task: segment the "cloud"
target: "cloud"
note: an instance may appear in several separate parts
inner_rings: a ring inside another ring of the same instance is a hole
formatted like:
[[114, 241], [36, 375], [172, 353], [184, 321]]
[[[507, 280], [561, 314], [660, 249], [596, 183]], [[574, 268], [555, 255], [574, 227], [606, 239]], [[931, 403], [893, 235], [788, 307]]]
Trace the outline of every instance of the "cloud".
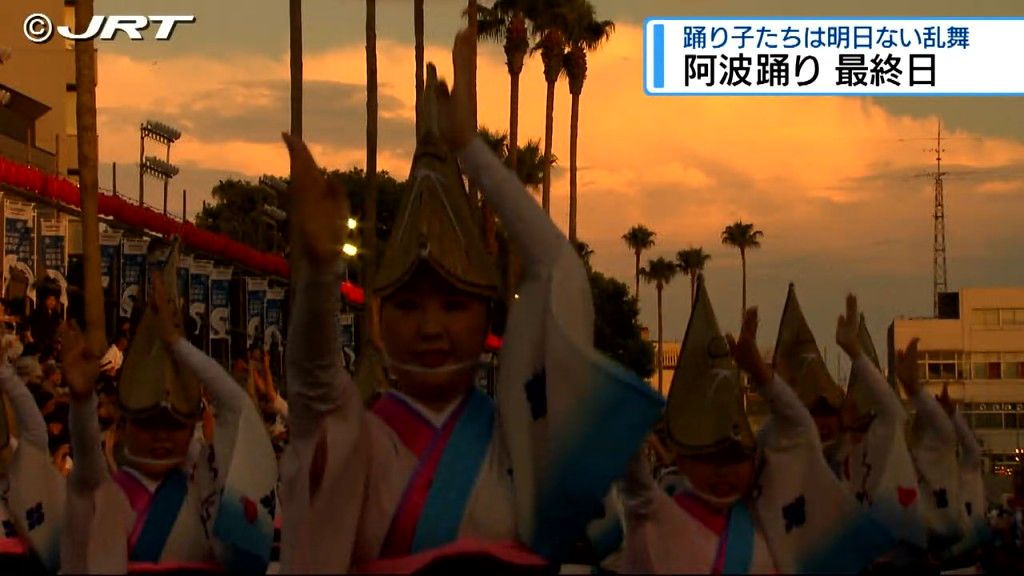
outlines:
[[[633, 258], [619, 237], [631, 226], [641, 222], [658, 232], [658, 246], [643, 258], [669, 256], [688, 246], [703, 246], [712, 256], [706, 275], [723, 329], [739, 326], [740, 276], [739, 252], [720, 243], [721, 229], [738, 219], [754, 223], [766, 233], [762, 248], [748, 254], [748, 302], [762, 305], [762, 342], [771, 342], [788, 283], [793, 280], [820, 344], [828, 343], [846, 290], [861, 293], [876, 342], [884, 342], [884, 328], [893, 316], [930, 312], [933, 185], [923, 174], [934, 168], [931, 136], [941, 118], [948, 141], [944, 155], [947, 240], [951, 287], [1021, 282], [1019, 216], [1024, 210], [1021, 175], [1024, 170], [1024, 138], [1006, 134], [995, 137], [971, 123], [972, 114], [985, 115], [987, 99], [965, 100], [973, 106], [958, 112], [963, 121], [951, 126], [926, 99], [917, 107], [907, 98], [900, 113], [872, 98], [788, 97], [646, 97], [642, 91], [640, 27], [622, 22], [606, 46], [590, 56], [587, 80], [580, 101], [579, 174], [579, 234], [595, 249], [594, 266], [633, 285]], [[138, 122], [149, 116], [180, 121], [187, 128], [171, 159], [194, 179], [213, 185], [218, 174], [286, 173], [287, 157], [276, 137], [288, 125], [288, 57], [284, 46], [276, 55], [187, 55], [162, 59], [157, 67], [119, 53], [100, 58], [100, 138], [103, 160], [131, 164], [138, 156]], [[305, 133], [319, 162], [330, 167], [363, 166], [365, 54], [361, 37], [349, 37], [305, 54]], [[405, 41], [382, 39], [377, 46], [381, 110], [378, 166], [395, 174], [406, 174], [413, 146], [414, 75], [411, 36]], [[508, 78], [500, 45], [481, 45], [478, 78], [480, 124], [503, 131], [508, 127]], [[553, 178], [552, 218], [563, 230], [567, 228], [570, 96], [564, 80], [557, 85], [553, 145], [560, 162]], [[520, 142], [544, 136], [545, 86], [540, 59], [528, 58], [520, 83]], [[665, 292], [665, 324], [669, 338], [681, 339], [688, 308], [688, 283], [680, 277]], [[440, 76], [451, 79], [450, 45], [427, 40], [426, 59], [437, 63]], [[653, 287], [643, 286], [640, 296], [643, 322], [656, 326]]]

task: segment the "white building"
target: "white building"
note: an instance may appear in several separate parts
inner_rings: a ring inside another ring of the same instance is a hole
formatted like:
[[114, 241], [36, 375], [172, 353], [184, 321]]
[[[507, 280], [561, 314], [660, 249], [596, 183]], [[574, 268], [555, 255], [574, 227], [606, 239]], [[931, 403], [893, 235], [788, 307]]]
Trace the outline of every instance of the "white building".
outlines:
[[1024, 288], [970, 288], [951, 295], [949, 309], [939, 318], [917, 319], [896, 319], [889, 327], [888, 349], [889, 367], [894, 366], [895, 350], [905, 348], [913, 337], [920, 338], [919, 349], [921, 353], [920, 374], [931, 392], [938, 394], [944, 383], [948, 383], [949, 393], [954, 400], [961, 402], [960, 409], [978, 436], [991, 473], [1005, 475], [1014, 468], [1020, 467], [1024, 446], [1022, 431], [1024, 427]]

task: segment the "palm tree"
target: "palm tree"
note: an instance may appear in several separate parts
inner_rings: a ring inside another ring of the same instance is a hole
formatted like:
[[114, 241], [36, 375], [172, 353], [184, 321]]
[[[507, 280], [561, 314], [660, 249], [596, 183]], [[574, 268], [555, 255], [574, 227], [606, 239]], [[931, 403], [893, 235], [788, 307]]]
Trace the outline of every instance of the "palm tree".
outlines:
[[[87, 346], [94, 357], [101, 357], [106, 348], [104, 309], [100, 273], [101, 268], [99, 244], [98, 199], [98, 143], [96, 97], [96, 55], [94, 41], [75, 42], [76, 112], [79, 184], [81, 197], [84, 270], [85, 305]], [[75, 5], [75, 19], [77, 31], [81, 33], [94, 16], [94, 0], [79, 0]]]
[[290, 62], [291, 106], [291, 134], [298, 138], [302, 138], [302, 103], [303, 85], [302, 34], [301, 0], [289, 0]]
[[690, 277], [691, 297], [691, 308], [695, 297], [696, 276], [703, 271], [708, 260], [712, 257], [703, 251], [703, 247], [691, 248], [679, 251], [676, 256], [676, 261], [682, 273]]
[[479, 8], [477, 33], [480, 38], [496, 42], [502, 42], [506, 56], [506, 64], [510, 79], [509, 139], [511, 152], [508, 163], [510, 167], [515, 168], [518, 137], [519, 90], [520, 77], [530, 46], [525, 11], [529, 6], [527, 0], [494, 0], [491, 7]]
[[648, 266], [640, 270], [646, 282], [655, 284], [657, 295], [658, 337], [658, 345], [656, 363], [656, 368], [658, 375], [658, 392], [663, 395], [663, 347], [662, 296], [664, 287], [671, 282], [679, 270], [675, 263], [662, 257], [649, 261]]
[[379, 382], [379, 362], [371, 340], [374, 329], [372, 316], [373, 288], [378, 255], [377, 244], [377, 175], [378, 101], [376, 38], [376, 0], [366, 0], [366, 11], [365, 24], [367, 91], [366, 108], [367, 112], [366, 133], [366, 194], [364, 199], [362, 235], [363, 255], [361, 266], [366, 305], [361, 320], [361, 334], [356, 377], [363, 399], [369, 399]]
[[[545, 158], [540, 153], [540, 140], [530, 140], [525, 145], [520, 146], [517, 155], [519, 159], [516, 168], [516, 173], [520, 180], [527, 189], [533, 190], [542, 185], [544, 171], [558, 160], [554, 158]], [[506, 132], [493, 131], [485, 127], [480, 127], [478, 133], [488, 147], [493, 151], [498, 158], [507, 164], [509, 153], [509, 138]]]
[[[544, 149], [545, 156], [552, 157], [553, 124], [554, 120], [555, 89], [558, 79], [564, 74], [564, 62], [566, 55], [566, 36], [571, 20], [571, 2], [567, 0], [535, 0], [528, 15], [533, 24], [533, 35], [539, 38], [530, 52], [540, 51], [544, 67], [544, 74], [547, 87], [546, 98]], [[545, 211], [550, 214], [551, 174], [550, 166], [545, 169], [543, 179], [542, 204]]]
[[763, 232], [754, 228], [754, 224], [737, 221], [726, 227], [721, 234], [721, 240], [723, 245], [729, 245], [738, 248], [741, 256], [742, 272], [742, 307], [741, 314], [746, 311], [747, 307], [746, 288], [747, 284], [746, 263], [745, 255], [747, 250], [760, 247], [760, 241], [764, 236]]
[[641, 270], [640, 261], [643, 251], [650, 249], [655, 245], [655, 239], [656, 233], [642, 225], [635, 225], [621, 237], [632, 251], [633, 250], [635, 257], [635, 288], [634, 297], [639, 301], [639, 285], [641, 274]]
[[[521, 73], [529, 47], [528, 33], [524, 12], [526, 0], [494, 0], [492, 7], [482, 7], [478, 8], [477, 33], [478, 38], [503, 43], [506, 56], [506, 64], [510, 79], [509, 146], [508, 165], [515, 171], [518, 147], [519, 86]], [[483, 201], [482, 208], [488, 250], [494, 253], [496, 249], [494, 217], [493, 210]]]
[[596, 50], [614, 32], [614, 23], [609, 20], [601, 21], [597, 19], [594, 7], [588, 0], [579, 0], [576, 4], [578, 8], [571, 21], [566, 39], [569, 48], [564, 64], [569, 83], [569, 89], [572, 97], [570, 127], [570, 199], [569, 222], [569, 240], [575, 239], [577, 231], [577, 159], [580, 97], [586, 77], [587, 67], [587, 52]]
[[[414, 0], [413, 4], [414, 10], [415, 59], [416, 70], [415, 75], [415, 83], [416, 93], [415, 98], [416, 110], [420, 110], [420, 101], [425, 82], [424, 75], [424, 0]], [[420, 127], [420, 119], [418, 114], [416, 120], [417, 133], [419, 133]]]

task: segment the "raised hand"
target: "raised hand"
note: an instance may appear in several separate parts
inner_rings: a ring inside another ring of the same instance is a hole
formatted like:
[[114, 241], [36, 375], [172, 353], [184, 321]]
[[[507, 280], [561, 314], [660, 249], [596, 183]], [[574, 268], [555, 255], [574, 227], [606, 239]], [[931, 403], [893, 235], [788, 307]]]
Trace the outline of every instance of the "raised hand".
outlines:
[[184, 336], [176, 299], [169, 295], [161, 273], [154, 273], [151, 277], [153, 293], [149, 303], [150, 307], [156, 315], [158, 320], [158, 332], [161, 339], [167, 346], [171, 346]]
[[757, 307], [751, 307], [744, 314], [740, 335], [738, 340], [734, 338], [732, 334], [728, 334], [726, 338], [733, 357], [739, 368], [749, 373], [759, 386], [767, 385], [773, 377], [773, 372], [763, 358], [757, 347], [756, 339], [758, 322]]
[[89, 350], [84, 335], [73, 320], [63, 324], [60, 331], [61, 349], [61, 367], [63, 371], [63, 378], [69, 389], [72, 399], [78, 401], [87, 399], [93, 395], [100, 372], [99, 357]]
[[470, 29], [464, 29], [457, 34], [454, 42], [453, 51], [454, 84], [450, 94], [447, 86], [443, 81], [438, 83], [438, 98], [440, 105], [440, 127], [443, 137], [452, 151], [458, 151], [470, 143], [477, 133], [472, 114], [473, 70], [476, 65], [477, 45], [475, 34]]
[[325, 178], [304, 142], [287, 134], [281, 134], [290, 153], [291, 177], [289, 187], [290, 203], [288, 216], [292, 239], [292, 249], [316, 265], [331, 265], [338, 259], [346, 221], [350, 215], [346, 193]]
[[947, 415], [952, 416], [955, 411], [955, 406], [948, 392], [948, 382], [944, 382], [942, 389], [941, 394], [936, 396], [936, 399]]
[[919, 338], [913, 338], [905, 349], [897, 351], [896, 358], [896, 374], [908, 397], [912, 397], [922, 388], [919, 379], [919, 359], [918, 348]]
[[836, 334], [836, 340], [838, 345], [847, 353], [852, 361], [859, 357], [862, 351], [859, 340], [860, 318], [856, 297], [852, 294], [848, 294], [846, 300], [846, 314], [839, 316], [837, 323]]

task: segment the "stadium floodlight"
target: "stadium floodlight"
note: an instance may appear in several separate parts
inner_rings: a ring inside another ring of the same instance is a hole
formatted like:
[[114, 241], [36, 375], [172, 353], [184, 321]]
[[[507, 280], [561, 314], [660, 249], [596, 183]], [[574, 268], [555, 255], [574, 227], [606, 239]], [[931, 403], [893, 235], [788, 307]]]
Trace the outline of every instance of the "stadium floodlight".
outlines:
[[151, 135], [155, 136], [169, 143], [172, 143], [180, 139], [181, 135], [180, 131], [164, 123], [148, 119], [142, 128]]
[[347, 221], [347, 226], [349, 230], [355, 230], [357, 227], [357, 221], [353, 218], [348, 218]]
[[142, 168], [165, 178], [172, 178], [179, 173], [179, 169], [175, 166], [154, 156], [146, 156]]
[[341, 250], [345, 255], [350, 256], [356, 256], [358, 253], [358, 248], [352, 244], [348, 243], [343, 245]]

